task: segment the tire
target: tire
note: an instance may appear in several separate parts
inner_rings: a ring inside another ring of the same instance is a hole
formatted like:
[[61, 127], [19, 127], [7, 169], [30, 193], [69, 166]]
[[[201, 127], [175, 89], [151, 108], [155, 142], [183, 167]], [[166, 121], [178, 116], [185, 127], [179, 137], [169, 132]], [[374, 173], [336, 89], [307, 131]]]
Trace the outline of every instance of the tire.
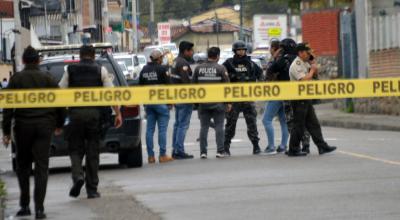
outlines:
[[124, 150], [120, 152], [119, 153], [119, 164], [122, 165], [127, 165], [128, 168], [135, 168], [142, 167], [143, 163], [142, 148], [141, 142], [139, 142], [138, 147], [137, 145], [134, 149]]

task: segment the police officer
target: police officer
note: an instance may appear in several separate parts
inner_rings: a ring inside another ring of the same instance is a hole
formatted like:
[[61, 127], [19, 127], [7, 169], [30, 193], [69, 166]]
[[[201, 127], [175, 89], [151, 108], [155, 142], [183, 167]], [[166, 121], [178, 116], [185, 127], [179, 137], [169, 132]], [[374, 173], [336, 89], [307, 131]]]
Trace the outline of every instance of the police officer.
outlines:
[[[258, 135], [256, 119], [257, 115], [254, 102], [242, 102], [238, 103], [234, 103], [232, 106], [232, 110], [227, 114], [227, 122], [225, 128], [225, 141], [224, 145], [226, 154], [230, 157], [230, 146], [232, 138], [235, 136], [236, 125], [240, 112], [243, 112], [246, 122], [248, 130], [247, 134], [253, 145], [253, 154], [259, 154], [261, 151], [259, 145], [259, 139]], [[233, 44], [232, 50], [235, 54], [234, 57], [227, 60], [223, 64], [226, 68], [229, 74], [230, 82], [237, 83], [241, 83], [254, 82], [263, 80], [262, 70], [252, 61], [250, 57], [246, 55], [247, 49], [246, 43], [242, 41], [238, 41]]]
[[[331, 152], [336, 150], [336, 147], [329, 146], [324, 140], [319, 122], [317, 117], [311, 100], [300, 100], [296, 101], [292, 101], [293, 114], [294, 118], [294, 128], [292, 131], [289, 146], [288, 156], [304, 156], [308, 154], [300, 150], [300, 143], [306, 129], [307, 129], [318, 148], [320, 155]], [[291, 81], [311, 81], [318, 73], [317, 65], [312, 61], [310, 61], [311, 51], [307, 44], [301, 43], [296, 48], [298, 55], [290, 67], [289, 73]]]
[[[201, 127], [200, 136], [200, 148], [201, 152], [200, 156], [203, 160], [207, 158], [207, 142], [208, 132], [212, 118], [214, 120], [215, 126], [217, 147], [217, 151], [216, 158], [222, 158], [225, 156], [224, 141], [224, 125], [225, 111], [230, 111], [231, 106], [230, 104], [226, 105], [223, 103], [208, 103], [206, 104], [200, 104], [198, 109], [199, 113]], [[220, 53], [220, 49], [217, 47], [211, 47], [208, 51], [208, 61], [196, 67], [193, 77], [193, 82], [201, 84], [224, 83], [229, 82], [228, 74], [224, 66], [218, 64]]]
[[[59, 135], [64, 124], [66, 110], [62, 108], [36, 108], [34, 109], [4, 109], [4, 116], [2, 126], [4, 135], [3, 140], [6, 146], [10, 143], [10, 137], [12, 124], [12, 120], [15, 120], [14, 133], [15, 131], [16, 151], [17, 173], [20, 190], [20, 203], [21, 209], [17, 212], [17, 216], [28, 216], [32, 214], [29, 207], [30, 199], [30, 185], [29, 180], [33, 162], [35, 163], [34, 180], [35, 185], [34, 196], [36, 219], [42, 219], [46, 218], [44, 211], [44, 203], [46, 192], [48, 176], [49, 154], [51, 139], [53, 132], [57, 135]], [[15, 74], [11, 79], [7, 89], [33, 89], [58, 88], [57, 84], [49, 74], [40, 70], [38, 65], [40, 61], [39, 54], [33, 47], [29, 46], [25, 50], [23, 54], [24, 70]]]
[[[148, 160], [149, 164], [155, 163], [155, 158], [153, 149], [154, 145], [153, 141], [155, 129], [156, 124], [158, 124], [158, 137], [160, 149], [159, 163], [171, 162], [174, 159], [166, 155], [166, 151], [167, 133], [169, 118], [170, 118], [168, 105], [162, 104], [159, 105], [148, 105], [144, 106], [146, 114], [147, 120], [146, 137], [146, 141], [148, 156]], [[151, 61], [144, 67], [140, 74], [139, 79], [139, 85], [164, 85], [169, 84], [168, 69], [161, 65], [163, 60], [163, 56], [161, 50], [155, 49], [157, 50], [153, 50], [150, 56]]]
[[[102, 126], [100, 123], [106, 108], [104, 107], [75, 107], [69, 109], [68, 115], [70, 121], [67, 128], [66, 135], [70, 155], [73, 184], [69, 194], [72, 197], [78, 197], [82, 186], [86, 183], [87, 196], [90, 199], [101, 197], [97, 189], [99, 180], [98, 175], [101, 132], [100, 127]], [[80, 63], [68, 66], [67, 70], [58, 85], [62, 88], [100, 87], [113, 87], [112, 79], [110, 78], [106, 68], [99, 66], [95, 61], [95, 47], [88, 45], [83, 45], [80, 50]], [[122, 117], [118, 106], [114, 106], [115, 118], [115, 127], [118, 128], [122, 126]], [[82, 162], [84, 155], [86, 160], [86, 174], [83, 173]]]
[[[173, 133], [173, 150], [172, 157], [177, 160], [186, 159], [191, 159], [195, 157], [185, 152], [184, 142], [185, 140], [187, 130], [189, 127], [193, 108], [193, 104], [176, 104], [175, 107], [175, 121]], [[170, 79], [172, 84], [191, 84], [192, 70], [190, 66], [193, 59], [193, 50], [194, 44], [186, 41], [182, 41], [179, 46], [179, 56], [175, 60], [172, 66], [172, 71]]]

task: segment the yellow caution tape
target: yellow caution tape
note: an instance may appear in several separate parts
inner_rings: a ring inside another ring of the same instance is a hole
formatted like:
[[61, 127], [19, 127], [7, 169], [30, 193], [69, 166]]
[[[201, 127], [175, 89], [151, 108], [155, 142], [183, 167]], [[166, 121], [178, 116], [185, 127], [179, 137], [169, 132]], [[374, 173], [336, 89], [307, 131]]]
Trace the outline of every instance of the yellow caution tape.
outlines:
[[368, 97], [377, 97], [400, 96], [400, 78], [383, 78], [381, 79], [339, 80], [321, 81], [293, 82], [243, 83], [217, 84], [205, 84], [158, 86], [146, 86], [106, 88], [55, 89], [49, 90], [0, 90], [0, 108], [30, 108], [53, 107], [101, 106], [122, 105], [153, 104], [203, 103], [216, 102], [232, 102], [255, 101], [280, 100], [323, 99], [357, 98]]

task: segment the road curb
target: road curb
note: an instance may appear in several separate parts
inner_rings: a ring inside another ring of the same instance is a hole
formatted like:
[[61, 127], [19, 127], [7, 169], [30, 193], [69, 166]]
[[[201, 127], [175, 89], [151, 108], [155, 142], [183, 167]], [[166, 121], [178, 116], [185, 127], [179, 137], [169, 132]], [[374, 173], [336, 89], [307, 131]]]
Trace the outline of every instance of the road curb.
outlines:
[[379, 124], [365, 123], [361, 122], [347, 121], [335, 119], [320, 119], [320, 124], [323, 126], [333, 127], [351, 129], [367, 130], [384, 131], [391, 131], [400, 132], [400, 126], [394, 126]]

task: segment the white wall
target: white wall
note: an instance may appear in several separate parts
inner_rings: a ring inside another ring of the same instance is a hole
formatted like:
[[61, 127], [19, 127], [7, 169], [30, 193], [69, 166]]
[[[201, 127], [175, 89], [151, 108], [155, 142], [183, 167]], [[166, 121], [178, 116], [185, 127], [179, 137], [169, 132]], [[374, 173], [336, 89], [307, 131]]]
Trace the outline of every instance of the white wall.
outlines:
[[[3, 32], [3, 38], [7, 39], [6, 40], [6, 59], [9, 60], [11, 59], [11, 49], [14, 43], [15, 35], [15, 34], [10, 31], [15, 28], [15, 26], [14, 19], [8, 18], [4, 18], [3, 20], [2, 18]], [[0, 50], [2, 50], [3, 46], [2, 47], [2, 42], [0, 39]]]

